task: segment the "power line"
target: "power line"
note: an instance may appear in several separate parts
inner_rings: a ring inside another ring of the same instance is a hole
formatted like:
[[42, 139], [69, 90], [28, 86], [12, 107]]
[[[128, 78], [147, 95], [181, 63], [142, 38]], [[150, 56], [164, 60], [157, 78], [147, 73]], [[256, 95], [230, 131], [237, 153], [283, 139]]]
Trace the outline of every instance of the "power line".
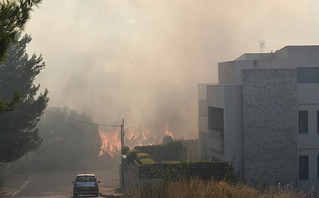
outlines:
[[[122, 125], [118, 124], [102, 124], [91, 122], [80, 120], [65, 116], [66, 115], [62, 115], [48, 110], [44, 110], [47, 112], [52, 114], [56, 116], [62, 117], [70, 120], [83, 123], [93, 125], [95, 125], [107, 127], [119, 127]], [[14, 111], [18, 112], [31, 117], [37, 117], [37, 116], [23, 111], [16, 108], [15, 109]]]
[[15, 107], [14, 111], [18, 112], [31, 117], [38, 117], [36, 116], [31, 114], [20, 110], [16, 108]]

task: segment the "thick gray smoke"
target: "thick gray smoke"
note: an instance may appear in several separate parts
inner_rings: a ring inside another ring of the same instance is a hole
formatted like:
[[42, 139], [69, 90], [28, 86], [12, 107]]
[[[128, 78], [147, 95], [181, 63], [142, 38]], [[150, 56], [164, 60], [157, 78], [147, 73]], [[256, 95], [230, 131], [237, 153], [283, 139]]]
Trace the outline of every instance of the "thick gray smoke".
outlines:
[[318, 1], [305, 0], [301, 1], [279, 0], [275, 1], [263, 0], [243, 0], [239, 1], [227, 0], [111, 0], [45, 0], [35, 11], [25, 31], [32, 34], [33, 41], [29, 47], [30, 52], [42, 53], [48, 66], [37, 79], [43, 88], [48, 88], [51, 106], [68, 106], [91, 115], [97, 123], [120, 122], [121, 118], [125, 118], [127, 127], [148, 127], [155, 132], [168, 123], [175, 133], [175, 137], [197, 137], [197, 84], [203, 82], [217, 82], [217, 62], [231, 60], [246, 52], [259, 52], [258, 44], [259, 40], [267, 40], [265, 51], [276, 50], [286, 45], [303, 44], [319, 44], [319, 26]]

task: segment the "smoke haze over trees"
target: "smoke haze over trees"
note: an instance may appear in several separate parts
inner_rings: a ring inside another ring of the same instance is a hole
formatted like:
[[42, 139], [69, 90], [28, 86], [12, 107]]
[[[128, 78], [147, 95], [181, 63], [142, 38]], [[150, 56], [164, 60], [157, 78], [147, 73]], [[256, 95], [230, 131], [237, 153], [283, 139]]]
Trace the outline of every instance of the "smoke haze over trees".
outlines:
[[[43, 138], [43, 142], [38, 152], [35, 153], [35, 158], [41, 165], [45, 165], [44, 167], [54, 168], [73, 167], [71, 166], [77, 167], [87, 160], [92, 162], [96, 162], [101, 146], [101, 141], [98, 132], [98, 125], [87, 124], [93, 122], [92, 118], [88, 115], [66, 107], [50, 107], [48, 112], [44, 114], [39, 123], [40, 133]], [[73, 119], [83, 121], [83, 122], [74, 121]]]
[[259, 52], [259, 40], [266, 40], [265, 53], [289, 45], [319, 44], [319, 4], [317, 0], [294, 1], [286, 0], [269, 1], [265, 0], [244, 0], [240, 1], [224, 0], [160, 0], [92, 0], [88, 1], [78, 0], [43, 1], [40, 9], [32, 15], [32, 19], [26, 28], [36, 40], [29, 49], [33, 51], [39, 49], [45, 55], [48, 68], [36, 79], [50, 90], [50, 105], [67, 106], [90, 114], [96, 123], [120, 122], [121, 118], [125, 118], [125, 127], [148, 127], [152, 132], [168, 122], [175, 136], [188, 138], [197, 136], [197, 83], [217, 82], [217, 62], [232, 60], [247, 52]]
[[0, 95], [4, 100], [8, 100], [14, 97], [15, 89], [19, 93], [21, 102], [17, 106], [16, 111], [4, 112], [0, 114], [0, 162], [9, 162], [14, 161], [30, 151], [34, 151], [40, 146], [42, 139], [39, 134], [37, 124], [49, 101], [47, 89], [43, 93], [39, 93], [40, 85], [35, 85], [34, 80], [35, 78], [45, 66], [42, 56], [37, 57], [34, 53], [30, 58], [26, 52], [26, 46], [31, 42], [31, 38], [28, 34], [21, 38], [18, 36], [16, 44], [11, 44], [7, 51], [7, 60], [0, 67], [0, 80], [1, 78]]

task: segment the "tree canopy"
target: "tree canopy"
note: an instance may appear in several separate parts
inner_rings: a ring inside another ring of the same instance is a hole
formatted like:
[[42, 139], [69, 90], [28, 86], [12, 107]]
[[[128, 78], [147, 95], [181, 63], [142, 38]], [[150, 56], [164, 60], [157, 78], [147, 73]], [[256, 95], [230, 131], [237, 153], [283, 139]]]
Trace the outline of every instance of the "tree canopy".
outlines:
[[[33, 6], [37, 6], [42, 0], [1, 0], [0, 3], [0, 64], [6, 59], [6, 51], [11, 43], [16, 43], [17, 34], [19, 34], [23, 30], [25, 25], [27, 21], [30, 17], [30, 13]], [[17, 103], [20, 101], [20, 96], [18, 92], [14, 92], [14, 97], [4, 101], [0, 97], [0, 114], [5, 111], [12, 111]]]
[[46, 167], [55, 168], [67, 168], [64, 166], [69, 166], [72, 168], [77, 167], [86, 160], [91, 162], [97, 160], [101, 147], [101, 140], [99, 135], [98, 126], [94, 124], [89, 124], [93, 122], [92, 118], [88, 115], [84, 113], [80, 113], [67, 107], [50, 107], [47, 112], [43, 115], [39, 124], [40, 133], [43, 138], [43, 142], [41, 148], [35, 155], [36, 160]]
[[30, 13], [33, 6], [37, 6], [42, 0], [4, 0], [0, 2], [0, 62], [5, 60], [5, 54], [7, 49], [11, 43], [16, 41], [16, 37], [18, 33], [19, 33], [23, 30], [25, 25], [27, 21], [30, 17]]
[[34, 80], [35, 78], [45, 66], [42, 56], [37, 57], [36, 55], [28, 56], [26, 49], [27, 44], [31, 41], [31, 37], [28, 34], [21, 38], [17, 34], [18, 43], [10, 45], [7, 51], [7, 59], [1, 67], [0, 65], [0, 80], [1, 78], [0, 95], [4, 100], [8, 100], [14, 97], [15, 90], [19, 91], [20, 101], [15, 111], [4, 112], [0, 114], [0, 162], [7, 162], [14, 161], [29, 152], [37, 149], [41, 144], [42, 139], [37, 128], [37, 124], [47, 105], [49, 99], [47, 90], [42, 93], [38, 93], [39, 91], [40, 85], [34, 85]]

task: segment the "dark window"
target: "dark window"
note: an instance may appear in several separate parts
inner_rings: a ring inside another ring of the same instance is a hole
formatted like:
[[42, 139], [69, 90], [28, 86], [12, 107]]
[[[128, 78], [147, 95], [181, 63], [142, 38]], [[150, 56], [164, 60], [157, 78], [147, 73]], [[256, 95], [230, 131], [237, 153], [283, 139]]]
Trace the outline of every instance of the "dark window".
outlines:
[[297, 83], [319, 83], [319, 68], [297, 68]]
[[317, 131], [319, 134], [319, 111], [317, 111]]
[[317, 177], [319, 180], [319, 155], [317, 155]]
[[303, 155], [299, 156], [299, 179], [309, 179], [309, 156], [307, 155]]
[[298, 129], [299, 133], [308, 133], [308, 111], [299, 111], [298, 114]]
[[224, 110], [221, 108], [212, 107], [208, 107], [208, 127], [213, 130], [220, 132], [224, 132]]
[[76, 178], [76, 182], [94, 182], [95, 181], [95, 177], [91, 176], [79, 176]]

